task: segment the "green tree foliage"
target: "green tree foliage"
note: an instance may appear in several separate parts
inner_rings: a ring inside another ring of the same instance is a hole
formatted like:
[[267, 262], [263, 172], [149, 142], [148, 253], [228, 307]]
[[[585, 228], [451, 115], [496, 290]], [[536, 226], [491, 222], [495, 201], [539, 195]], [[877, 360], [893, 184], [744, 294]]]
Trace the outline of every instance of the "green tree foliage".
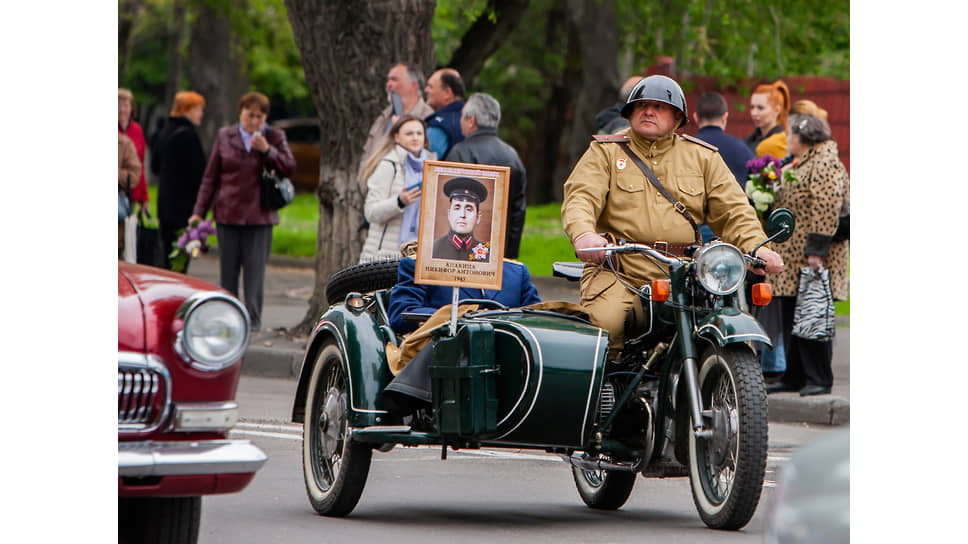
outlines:
[[799, 75], [820, 75], [849, 80], [849, 2], [845, 0], [791, 0], [780, 2], [767, 2], [755, 0], [660, 0], [647, 2], [616, 2], [621, 40], [634, 59], [632, 69], [641, 69], [658, 55], [674, 57], [678, 75], [714, 76], [729, 82], [750, 77], [778, 78]]
[[[311, 115], [314, 111], [283, 0], [244, 0], [242, 9], [227, 9], [234, 31], [240, 36], [248, 64], [248, 72], [252, 87], [269, 95], [273, 103], [273, 112], [282, 111], [292, 115]], [[119, 0], [119, 18], [130, 17], [133, 21], [129, 50], [126, 58], [121, 55], [123, 49], [119, 43], [119, 86], [130, 88], [134, 92], [139, 106], [166, 102], [165, 85], [168, 77], [169, 63], [167, 53], [174, 17], [173, 0]], [[191, 26], [197, 22], [193, 12], [204, 2], [210, 5], [228, 7], [228, 0], [188, 0], [187, 24]], [[189, 32], [185, 31], [180, 47], [184, 59], [191, 45]], [[191, 88], [191, 73], [182, 76], [182, 88]], [[127, 61], [127, 71], [123, 69]]]
[[[564, 22], [561, 3], [550, 0], [533, 0], [518, 27], [505, 43], [485, 64], [475, 81], [474, 87], [467, 89], [468, 94], [475, 92], [485, 92], [495, 97], [502, 106], [502, 119], [499, 129], [502, 137], [520, 150], [534, 133], [536, 119], [550, 98], [553, 83], [564, 71], [566, 42], [563, 31]], [[433, 26], [436, 57], [440, 66], [447, 66], [464, 33], [478, 17], [488, 9], [488, 0], [438, 0]]]

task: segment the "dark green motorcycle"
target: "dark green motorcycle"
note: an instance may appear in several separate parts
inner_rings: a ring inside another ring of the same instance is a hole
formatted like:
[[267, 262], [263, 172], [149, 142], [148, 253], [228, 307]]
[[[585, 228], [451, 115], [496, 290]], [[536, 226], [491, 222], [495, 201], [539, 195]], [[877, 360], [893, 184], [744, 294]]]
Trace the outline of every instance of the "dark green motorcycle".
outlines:
[[[697, 510], [708, 527], [735, 530], [746, 525], [755, 512], [761, 492], [767, 458], [767, 401], [761, 371], [752, 342], [771, 343], [759, 322], [746, 311], [742, 287], [748, 264], [763, 264], [729, 244], [717, 241], [692, 249], [691, 258], [672, 257], [644, 244], [628, 243], [599, 248], [611, 253], [639, 253], [665, 265], [669, 279], [643, 286], [627, 285], [639, 295], [638, 313], [619, 360], [607, 360], [608, 333], [579, 316], [533, 308], [511, 309], [477, 300], [478, 308], [434, 329], [431, 371], [433, 399], [428, 422], [405, 424], [384, 410], [381, 393], [393, 377], [387, 365], [387, 350], [402, 342], [387, 324], [389, 289], [396, 281], [396, 260], [351, 266], [331, 279], [326, 292], [332, 305], [318, 321], [310, 338], [297, 387], [292, 420], [304, 424], [303, 463], [307, 494], [314, 509], [324, 516], [348, 516], [362, 496], [373, 450], [388, 451], [395, 445], [441, 445], [444, 459], [448, 448], [531, 448], [561, 455], [570, 462], [580, 497], [593, 509], [618, 509], [627, 501], [639, 473], [646, 477], [689, 477]], [[766, 224], [772, 240], [784, 240], [792, 233], [794, 220], [789, 211], [777, 210]], [[581, 269], [578, 263], [556, 263], [556, 274], [577, 280]], [[766, 296], [757, 287], [754, 298]]]

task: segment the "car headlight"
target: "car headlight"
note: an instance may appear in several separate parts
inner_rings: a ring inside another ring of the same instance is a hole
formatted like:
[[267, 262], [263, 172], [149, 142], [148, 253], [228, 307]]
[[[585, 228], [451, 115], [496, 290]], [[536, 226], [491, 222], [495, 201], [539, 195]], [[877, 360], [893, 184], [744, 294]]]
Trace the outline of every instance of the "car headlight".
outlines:
[[183, 328], [178, 334], [176, 342], [176, 351], [196, 368], [209, 371], [221, 370], [239, 359], [247, 347], [249, 335], [249, 319], [246, 310], [236, 299], [215, 293], [191, 297], [183, 303], [176, 316], [183, 320]]
[[710, 292], [717, 295], [726, 295], [734, 292], [742, 285], [745, 278], [746, 269], [744, 257], [738, 248], [726, 243], [714, 243], [701, 248], [696, 258], [696, 276], [700, 283]]

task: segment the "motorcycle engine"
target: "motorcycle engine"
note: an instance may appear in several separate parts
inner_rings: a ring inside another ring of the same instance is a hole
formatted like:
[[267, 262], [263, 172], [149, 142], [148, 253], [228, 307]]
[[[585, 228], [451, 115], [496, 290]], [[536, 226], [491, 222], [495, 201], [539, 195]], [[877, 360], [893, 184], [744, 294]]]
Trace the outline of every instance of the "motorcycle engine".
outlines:
[[607, 381], [605, 381], [602, 386], [599, 409], [598, 418], [599, 424], [603, 424], [610, 414], [614, 411], [616, 398], [615, 388], [613, 384]]

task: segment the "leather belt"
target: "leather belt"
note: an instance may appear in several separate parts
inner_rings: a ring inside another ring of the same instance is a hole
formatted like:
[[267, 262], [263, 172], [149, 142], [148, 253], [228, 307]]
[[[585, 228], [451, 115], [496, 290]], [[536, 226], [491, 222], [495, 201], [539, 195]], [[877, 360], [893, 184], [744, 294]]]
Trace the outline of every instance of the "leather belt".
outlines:
[[671, 254], [678, 257], [685, 257], [685, 250], [690, 247], [696, 245], [693, 243], [670, 243], [662, 241], [657, 241], [655, 242], [646, 242], [646, 244], [650, 245], [657, 251]]

